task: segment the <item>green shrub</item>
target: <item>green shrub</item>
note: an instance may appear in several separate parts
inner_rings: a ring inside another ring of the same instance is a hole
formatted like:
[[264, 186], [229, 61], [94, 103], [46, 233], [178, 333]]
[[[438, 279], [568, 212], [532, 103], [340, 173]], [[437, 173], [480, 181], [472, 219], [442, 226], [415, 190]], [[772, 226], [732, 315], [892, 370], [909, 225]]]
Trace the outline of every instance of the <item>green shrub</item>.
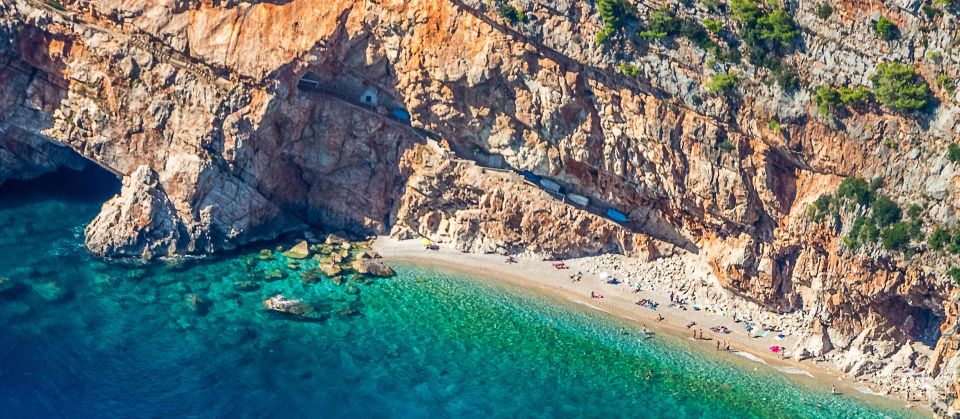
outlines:
[[951, 266], [947, 271], [947, 275], [953, 280], [955, 284], [960, 285], [960, 268], [959, 268], [955, 266]]
[[706, 85], [709, 92], [716, 95], [729, 93], [739, 84], [739, 80], [736, 74], [731, 72], [725, 73], [716, 73], [711, 76], [711, 80]]
[[929, 86], [920, 77], [915, 75], [915, 67], [894, 62], [883, 62], [878, 65], [876, 73], [870, 77], [874, 87], [874, 94], [880, 102], [898, 112], [905, 112], [916, 111], [926, 106], [930, 101], [930, 95]]
[[816, 5], [816, 14], [819, 18], [824, 20], [829, 18], [833, 14], [833, 8], [829, 3], [823, 2]]
[[824, 116], [830, 116], [835, 114], [837, 110], [841, 109], [843, 105], [838, 89], [829, 86], [821, 86], [814, 92], [813, 100], [817, 107], [819, 113]]
[[915, 203], [913, 203], [908, 207], [907, 212], [908, 217], [912, 220], [920, 220], [921, 215], [923, 210], [921, 206]]
[[861, 178], [855, 177], [847, 177], [842, 181], [838, 187], [836, 194], [838, 198], [848, 199], [859, 205], [867, 206], [872, 204], [875, 196], [875, 192], [877, 188], [869, 184]]
[[675, 34], [679, 29], [680, 25], [679, 21], [675, 16], [674, 11], [669, 7], [664, 5], [650, 13], [646, 26], [646, 30], [638, 32], [638, 35], [644, 39], [659, 40]]
[[775, 119], [770, 119], [768, 122], [768, 128], [773, 131], [779, 131], [781, 127], [780, 126], [779, 122]]
[[895, 39], [897, 36], [897, 26], [891, 21], [882, 15], [874, 24], [874, 28], [877, 34], [883, 39], [889, 41]]
[[723, 2], [720, 0], [700, 0], [700, 3], [704, 5], [708, 10], [712, 11], [717, 12], [722, 10], [724, 6]]
[[927, 18], [931, 20], [937, 17], [941, 12], [941, 10], [935, 7], [929, 6], [931, 5], [923, 4], [922, 9]]
[[760, 19], [763, 15], [758, 3], [751, 0], [731, 0], [730, 2], [732, 17], [742, 25], [755, 25], [758, 19]]
[[855, 87], [842, 87], [838, 89], [838, 94], [839, 92], [841, 102], [846, 105], [853, 106], [862, 106], [871, 100], [871, 92], [866, 87], [860, 86]]
[[710, 20], [708, 19], [703, 21], [703, 25], [706, 29], [712, 33], [719, 33], [723, 31], [724, 27], [723, 22], [719, 20]]
[[906, 250], [910, 242], [910, 228], [908, 224], [903, 222], [897, 222], [885, 228], [881, 232], [882, 245], [886, 250]]
[[950, 161], [955, 163], [960, 161], [960, 146], [955, 143], [950, 143], [947, 148], [947, 157]]
[[707, 52], [712, 52], [716, 56], [721, 55], [721, 47], [714, 41], [710, 38], [705, 28], [698, 22], [692, 19], [687, 19], [682, 22], [679, 30], [680, 34], [689, 39], [700, 48]]
[[929, 247], [933, 250], [938, 251], [944, 249], [945, 245], [950, 241], [951, 237], [949, 231], [941, 227], [936, 227], [927, 239], [927, 243]]
[[791, 92], [799, 89], [801, 82], [799, 74], [793, 66], [787, 65], [783, 65], [773, 71], [773, 75], [778, 85], [786, 92]]
[[774, 69], [780, 65], [780, 57], [787, 47], [791, 47], [799, 34], [799, 30], [792, 18], [786, 11], [775, 6], [772, 12], [768, 12], [761, 8], [759, 4], [751, 0], [730, 0], [732, 18], [740, 25], [740, 36], [748, 50], [750, 62], [754, 65]]
[[939, 75], [936, 80], [938, 86], [943, 90], [950, 94], [952, 94], [956, 87], [955, 81], [946, 75]]
[[760, 18], [758, 22], [761, 28], [761, 39], [768, 40], [774, 40], [785, 45], [791, 44], [799, 35], [800, 31], [791, 16], [783, 8], [779, 8], [765, 16]]
[[949, 241], [946, 246], [946, 250], [951, 253], [956, 254], [960, 254], [960, 228], [956, 229], [951, 236]]
[[873, 213], [873, 218], [879, 227], [884, 227], [900, 221], [902, 217], [902, 213], [897, 203], [885, 195], [878, 195], [871, 206]]
[[639, 67], [626, 63], [620, 63], [620, 72], [627, 76], [634, 77], [638, 76], [640, 71]]
[[524, 13], [512, 6], [503, 6], [498, 9], [500, 16], [502, 17], [510, 23], [513, 24], [521, 23], [526, 21], [526, 17]]
[[721, 150], [727, 152], [731, 152], [735, 150], [735, 146], [728, 140], [723, 140], [721, 141], [716, 143], [716, 147]]
[[599, 45], [622, 28], [626, 23], [632, 10], [631, 6], [624, 0], [598, 0], [598, 11], [603, 24], [603, 28], [597, 36], [597, 44]]
[[817, 198], [807, 209], [807, 214], [808, 218], [815, 222], [822, 222], [828, 214], [829, 214], [833, 204], [833, 197], [828, 193]]
[[880, 238], [880, 231], [871, 218], [861, 216], [857, 216], [854, 221], [850, 231], [844, 241], [847, 246], [852, 248], [856, 248], [863, 244], [874, 243]]

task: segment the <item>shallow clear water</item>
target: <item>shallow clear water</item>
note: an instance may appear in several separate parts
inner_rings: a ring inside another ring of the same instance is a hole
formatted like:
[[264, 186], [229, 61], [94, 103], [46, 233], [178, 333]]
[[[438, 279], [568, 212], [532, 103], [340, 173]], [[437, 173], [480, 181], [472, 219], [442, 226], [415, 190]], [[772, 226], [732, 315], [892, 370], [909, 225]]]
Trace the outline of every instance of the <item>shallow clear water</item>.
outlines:
[[[26, 283], [20, 291], [0, 297], [0, 417], [10, 417], [610, 417], [902, 417], [909, 413], [871, 407], [856, 399], [798, 385], [766, 367], [754, 368], [720, 360], [680, 339], [663, 336], [645, 340], [619, 334], [619, 321], [519, 291], [454, 274], [404, 265], [396, 278], [369, 282], [354, 278], [339, 286], [326, 279], [314, 284], [302, 282], [298, 269], [289, 269], [282, 257], [264, 261], [251, 249], [210, 260], [131, 265], [94, 260], [82, 247], [82, 229], [117, 185], [89, 174], [65, 175], [0, 189], [0, 274]], [[311, 301], [323, 319], [315, 322], [297, 321], [263, 312], [260, 301], [279, 292]], [[191, 294], [210, 302], [206, 313], [198, 313], [187, 301]], [[253, 279], [261, 288], [242, 292], [235, 283]], [[266, 272], [280, 269], [287, 277], [266, 281]]]

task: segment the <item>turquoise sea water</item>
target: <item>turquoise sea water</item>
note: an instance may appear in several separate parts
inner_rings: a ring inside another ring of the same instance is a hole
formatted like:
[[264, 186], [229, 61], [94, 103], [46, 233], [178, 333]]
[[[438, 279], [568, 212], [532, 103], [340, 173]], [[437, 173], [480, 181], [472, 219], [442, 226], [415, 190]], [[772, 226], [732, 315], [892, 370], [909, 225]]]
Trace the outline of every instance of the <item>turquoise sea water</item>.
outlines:
[[[67, 175], [0, 187], [0, 274], [24, 285], [0, 297], [0, 417], [227, 417], [705, 417], [709, 418], [904, 417], [908, 412], [887, 410], [792, 382], [773, 370], [720, 360], [680, 339], [662, 336], [640, 341], [631, 325], [514, 289], [455, 274], [402, 264], [395, 279], [367, 281], [355, 277], [339, 285], [327, 279], [308, 284], [281, 258], [262, 261], [254, 248], [212, 259], [144, 264], [109, 263], [91, 258], [82, 246], [82, 229], [118, 185], [98, 174]], [[298, 321], [262, 311], [260, 301], [278, 292], [309, 300], [323, 317], [315, 322]], [[267, 281], [267, 272], [281, 270], [287, 277]], [[260, 288], [237, 287], [244, 281], [254, 281]], [[634, 334], [622, 335], [617, 330], [625, 325]]]

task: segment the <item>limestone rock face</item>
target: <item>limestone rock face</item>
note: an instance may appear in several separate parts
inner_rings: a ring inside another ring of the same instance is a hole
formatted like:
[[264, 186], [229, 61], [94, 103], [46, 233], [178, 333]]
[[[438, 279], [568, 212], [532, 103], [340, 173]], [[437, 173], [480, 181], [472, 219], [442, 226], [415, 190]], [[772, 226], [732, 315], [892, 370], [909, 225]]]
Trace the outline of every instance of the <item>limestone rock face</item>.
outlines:
[[188, 236], [175, 208], [159, 184], [157, 174], [146, 166], [141, 166], [124, 179], [121, 193], [106, 203], [101, 211], [85, 230], [86, 244], [89, 249], [96, 254], [104, 256], [116, 254], [118, 249], [147, 257], [157, 254], [168, 254], [169, 250], [185, 247]]

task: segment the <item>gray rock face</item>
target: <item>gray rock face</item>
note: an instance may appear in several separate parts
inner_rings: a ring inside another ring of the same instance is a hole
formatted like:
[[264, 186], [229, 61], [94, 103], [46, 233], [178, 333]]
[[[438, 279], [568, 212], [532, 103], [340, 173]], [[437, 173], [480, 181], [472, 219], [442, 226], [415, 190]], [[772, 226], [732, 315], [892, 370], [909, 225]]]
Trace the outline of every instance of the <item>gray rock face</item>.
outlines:
[[85, 230], [86, 245], [95, 254], [105, 256], [117, 254], [122, 252], [149, 258], [157, 254], [167, 254], [178, 248], [185, 248], [196, 243], [187, 243], [190, 239], [186, 228], [180, 219], [177, 211], [159, 184], [156, 173], [146, 166], [141, 166], [124, 179], [121, 193], [106, 203], [101, 211]]

